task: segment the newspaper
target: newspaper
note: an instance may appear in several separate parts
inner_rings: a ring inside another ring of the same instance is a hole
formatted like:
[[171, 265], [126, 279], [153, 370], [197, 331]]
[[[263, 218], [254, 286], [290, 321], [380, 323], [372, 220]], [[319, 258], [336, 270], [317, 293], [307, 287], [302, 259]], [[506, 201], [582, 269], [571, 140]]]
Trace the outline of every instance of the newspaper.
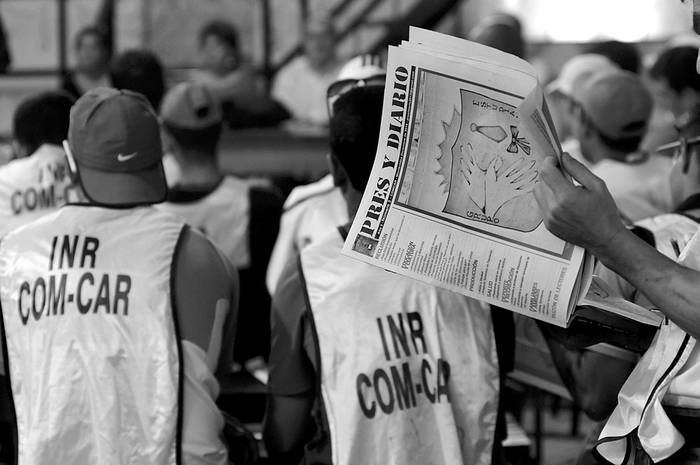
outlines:
[[533, 191], [543, 159], [548, 156], [560, 156], [561, 150], [535, 71], [527, 62], [489, 47], [426, 30], [411, 28], [409, 40], [398, 47], [389, 47], [386, 88], [384, 97], [382, 125], [376, 157], [366, 190], [344, 246], [343, 253], [376, 266], [469, 296], [564, 328], [570, 320], [576, 305], [591, 285], [593, 262], [583, 249], [559, 239], [545, 228]]

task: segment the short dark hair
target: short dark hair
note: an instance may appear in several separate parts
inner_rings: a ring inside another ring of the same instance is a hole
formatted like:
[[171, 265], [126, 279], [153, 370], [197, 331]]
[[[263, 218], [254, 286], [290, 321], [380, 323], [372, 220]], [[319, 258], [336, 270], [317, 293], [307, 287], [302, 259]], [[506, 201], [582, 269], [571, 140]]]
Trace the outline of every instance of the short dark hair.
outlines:
[[125, 89], [140, 93], [146, 97], [156, 111], [158, 110], [165, 91], [165, 80], [163, 68], [157, 57], [151, 51], [134, 49], [123, 52], [114, 58], [110, 67], [110, 76], [114, 87], [118, 89]]
[[201, 129], [182, 128], [167, 123], [163, 123], [164, 129], [184, 151], [189, 151], [209, 155], [212, 157], [216, 157], [217, 148], [220, 138], [223, 124], [220, 122]]
[[619, 66], [623, 70], [629, 71], [635, 73], [639, 73], [641, 60], [639, 52], [636, 46], [633, 44], [612, 40], [593, 43], [584, 49], [584, 53], [603, 55]]
[[329, 126], [331, 152], [339, 161], [345, 170], [353, 187], [361, 191], [366, 187], [374, 160], [380, 132], [384, 86], [369, 86], [355, 88], [340, 96], [333, 104], [333, 113]]
[[48, 143], [60, 146], [67, 137], [70, 119], [70, 110], [75, 101], [71, 95], [62, 91], [49, 91], [34, 95], [22, 101], [16, 110], [13, 117], [13, 135], [16, 141], [25, 147], [29, 153], [33, 153], [43, 144]]
[[231, 24], [227, 22], [219, 20], [213, 20], [203, 26], [199, 33], [199, 38], [200, 46], [205, 42], [208, 37], [213, 36], [224, 43], [236, 53], [238, 53], [238, 33], [235, 27]]
[[689, 88], [700, 92], [700, 77], [696, 70], [696, 63], [698, 55], [698, 48], [693, 46], [680, 46], [667, 49], [661, 53], [651, 68], [649, 74], [652, 79], [665, 81], [671, 89], [678, 93], [682, 92], [684, 89]]
[[85, 37], [92, 36], [98, 39], [98, 41], [107, 54], [109, 50], [107, 36], [104, 32], [100, 27], [92, 25], [93, 26], [87, 26], [79, 30], [76, 34], [74, 40], [74, 47], [76, 50], [80, 48]]

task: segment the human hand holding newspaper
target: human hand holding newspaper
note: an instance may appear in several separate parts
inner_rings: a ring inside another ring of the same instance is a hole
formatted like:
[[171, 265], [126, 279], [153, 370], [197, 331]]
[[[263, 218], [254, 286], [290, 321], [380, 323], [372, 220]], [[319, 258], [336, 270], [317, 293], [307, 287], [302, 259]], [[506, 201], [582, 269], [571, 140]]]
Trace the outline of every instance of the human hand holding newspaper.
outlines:
[[534, 318], [565, 327], [592, 283], [593, 259], [581, 249], [547, 231], [533, 192], [548, 157], [560, 158], [561, 151], [554, 127], [533, 67], [518, 58], [479, 44], [412, 27], [409, 41], [389, 49], [383, 118], [375, 163], [365, 192], [342, 253], [376, 266], [475, 298]]

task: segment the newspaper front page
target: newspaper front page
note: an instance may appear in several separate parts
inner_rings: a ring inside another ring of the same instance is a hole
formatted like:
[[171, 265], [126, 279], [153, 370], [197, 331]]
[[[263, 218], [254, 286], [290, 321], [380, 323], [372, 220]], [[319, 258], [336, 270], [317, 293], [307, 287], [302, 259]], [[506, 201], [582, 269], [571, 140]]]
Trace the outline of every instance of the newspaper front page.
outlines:
[[427, 31], [412, 29], [411, 40], [400, 47], [390, 47], [381, 133], [372, 173], [343, 251], [355, 259], [564, 327], [577, 299], [584, 262], [584, 251], [555, 237], [545, 229], [532, 189], [538, 181], [538, 170], [544, 158], [560, 152], [537, 80], [526, 62], [483, 46]]

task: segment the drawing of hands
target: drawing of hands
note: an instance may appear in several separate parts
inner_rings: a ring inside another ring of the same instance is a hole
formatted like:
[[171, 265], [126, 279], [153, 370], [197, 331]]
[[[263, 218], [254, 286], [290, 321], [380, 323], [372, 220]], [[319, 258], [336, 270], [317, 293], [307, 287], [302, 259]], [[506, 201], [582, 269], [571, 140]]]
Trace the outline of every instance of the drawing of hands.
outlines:
[[510, 200], [528, 193], [532, 191], [537, 181], [538, 176], [538, 172], [535, 168], [535, 160], [528, 160], [524, 156], [507, 167], [503, 168], [503, 159], [500, 157], [495, 157], [489, 165], [485, 173], [485, 202], [484, 213], [489, 216], [494, 216], [501, 207]]
[[466, 189], [469, 196], [472, 200], [483, 212], [485, 207], [485, 173], [476, 163], [472, 153], [465, 154], [464, 146], [460, 146], [461, 157], [460, 158], [460, 173], [465, 180]]

